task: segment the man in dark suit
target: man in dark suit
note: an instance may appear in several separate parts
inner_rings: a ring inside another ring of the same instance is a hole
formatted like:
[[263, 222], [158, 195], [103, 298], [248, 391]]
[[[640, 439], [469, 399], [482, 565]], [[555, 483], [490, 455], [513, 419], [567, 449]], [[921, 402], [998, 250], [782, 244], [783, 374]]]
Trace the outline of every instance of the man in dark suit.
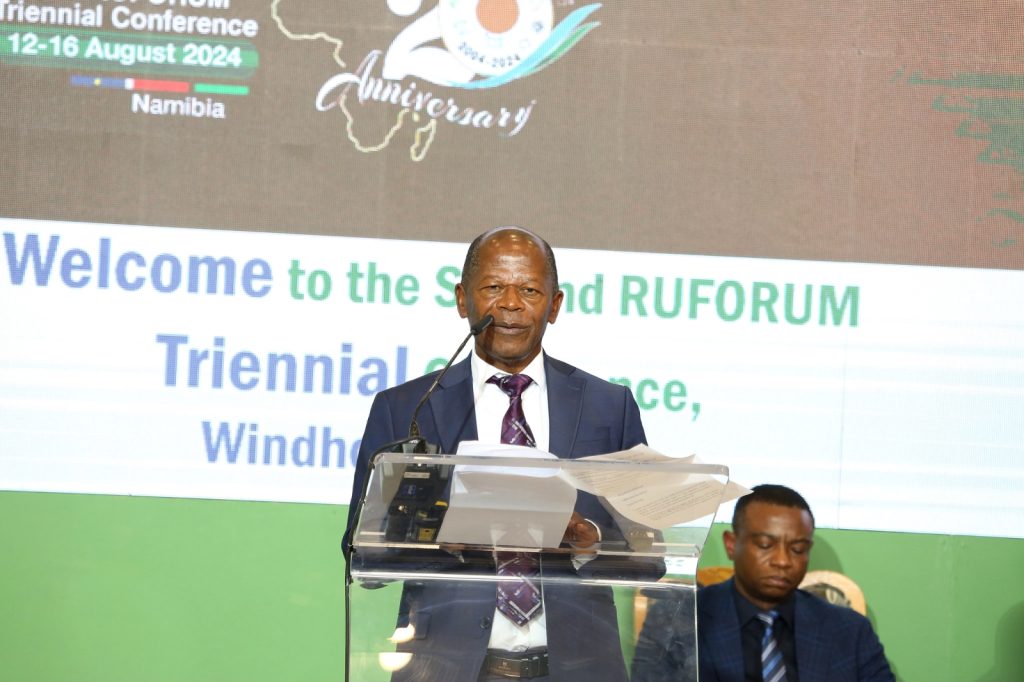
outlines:
[[[423, 437], [444, 453], [455, 453], [460, 441], [510, 442], [502, 432], [512, 400], [495, 382], [507, 375], [527, 375], [531, 378], [518, 398], [529, 433], [525, 442], [566, 459], [621, 451], [646, 441], [637, 403], [628, 389], [598, 378], [542, 353], [542, 341], [547, 325], [556, 321], [562, 301], [554, 255], [545, 240], [523, 228], [502, 227], [483, 233], [470, 245], [456, 295], [458, 313], [473, 325], [489, 314], [495, 321], [476, 337], [474, 353], [452, 367], [416, 417]], [[538, 615], [519, 625], [495, 609], [495, 582], [457, 579], [459, 570], [475, 571], [483, 561], [494, 575], [494, 558], [471, 553], [460, 555], [457, 563], [438, 556], [439, 565], [452, 572], [453, 580], [405, 584], [398, 624], [411, 625], [416, 636], [398, 649], [412, 654], [410, 664], [393, 674], [393, 680], [470, 681], [513, 677], [563, 681], [576, 680], [622, 682], [626, 678], [611, 591], [606, 587], [583, 586], [579, 578], [641, 576], [657, 579], [661, 565], [596, 559], [594, 550], [624, 541], [608, 513], [593, 496], [581, 492], [564, 538], [565, 552], [541, 560], [546, 581]], [[414, 408], [436, 378], [434, 373], [380, 393], [373, 401], [357, 463], [348, 532], [353, 533], [352, 518], [374, 451], [407, 435]]]
[[[894, 678], [881, 645], [869, 621], [854, 610], [834, 605], [797, 588], [805, 576], [813, 543], [814, 517], [804, 498], [792, 489], [778, 485], [760, 485], [736, 502], [731, 531], [722, 534], [727, 554], [735, 566], [733, 579], [703, 588], [697, 592], [698, 665], [701, 682], [799, 682], [893, 682]], [[676, 671], [693, 670], [692, 610], [687, 618], [685, 603], [666, 601], [655, 604], [656, 616], [649, 630], [646, 621], [633, 664], [633, 682], [652, 682], [684, 679]], [[668, 615], [676, 626], [665, 627]]]

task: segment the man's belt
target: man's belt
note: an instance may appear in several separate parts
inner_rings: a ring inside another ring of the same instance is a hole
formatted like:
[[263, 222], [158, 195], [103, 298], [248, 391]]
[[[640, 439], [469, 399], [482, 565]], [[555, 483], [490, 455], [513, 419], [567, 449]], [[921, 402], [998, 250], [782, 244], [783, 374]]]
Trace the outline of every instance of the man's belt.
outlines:
[[549, 670], [548, 661], [548, 653], [546, 649], [540, 650], [530, 650], [519, 654], [511, 652], [489, 650], [484, 660], [484, 669], [487, 674], [511, 678], [532, 678], [546, 676]]

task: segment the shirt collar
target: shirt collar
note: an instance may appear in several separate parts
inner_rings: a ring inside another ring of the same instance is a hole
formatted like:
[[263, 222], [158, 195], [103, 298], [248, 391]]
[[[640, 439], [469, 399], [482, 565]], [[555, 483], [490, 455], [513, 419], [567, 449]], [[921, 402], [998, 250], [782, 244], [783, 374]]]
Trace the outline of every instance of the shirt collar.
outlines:
[[[741, 628], [745, 626], [750, 620], [755, 619], [762, 610], [751, 602], [738, 591], [735, 584], [735, 579], [733, 579], [731, 585], [735, 600], [738, 619]], [[773, 610], [777, 611], [780, 617], [791, 630], [793, 628], [795, 613], [795, 599], [793, 593], [786, 600], [779, 605], [775, 606]]]
[[[471, 353], [471, 366], [475, 391], [477, 395], [489, 378], [495, 375], [506, 375], [510, 372], [498, 369], [480, 357], [473, 349]], [[544, 354], [542, 350], [520, 373], [528, 375], [538, 387], [542, 389], [546, 387], [546, 377], [544, 367]]]

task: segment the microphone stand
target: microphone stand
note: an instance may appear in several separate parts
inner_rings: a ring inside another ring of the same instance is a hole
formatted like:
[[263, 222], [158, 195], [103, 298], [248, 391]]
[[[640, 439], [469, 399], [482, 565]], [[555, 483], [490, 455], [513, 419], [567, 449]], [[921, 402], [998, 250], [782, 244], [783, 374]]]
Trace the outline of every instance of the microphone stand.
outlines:
[[[439, 446], [429, 443], [421, 436], [417, 418], [419, 412], [470, 339], [478, 335], [495, 321], [493, 315], [487, 314], [471, 327], [470, 331], [435, 379], [413, 411], [408, 437], [383, 445], [371, 455], [358, 500], [358, 507], [342, 549], [345, 560], [345, 605], [350, 604], [351, 596], [350, 591], [353, 583], [351, 572], [351, 556], [353, 549], [353, 531], [358, 528], [372, 472], [382, 454], [388, 452], [403, 452], [417, 454], [435, 454]], [[350, 610], [346, 605], [345, 649], [345, 681], [349, 681], [349, 657], [351, 653], [351, 625]]]
[[413, 412], [411, 420], [408, 439], [397, 443], [411, 442], [416, 439], [413, 452], [417, 454], [424, 454], [437, 451], [437, 447], [429, 444], [420, 435], [420, 430], [417, 420], [418, 413], [453, 364], [455, 360], [471, 337], [475, 337], [494, 322], [494, 316], [488, 313], [475, 324], [471, 326], [470, 331], [420, 400]]

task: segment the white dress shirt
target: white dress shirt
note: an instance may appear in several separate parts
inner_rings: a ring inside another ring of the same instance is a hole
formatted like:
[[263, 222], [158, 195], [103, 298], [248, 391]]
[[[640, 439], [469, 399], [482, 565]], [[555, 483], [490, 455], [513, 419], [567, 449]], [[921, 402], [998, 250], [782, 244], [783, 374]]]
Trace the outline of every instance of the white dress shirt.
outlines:
[[[509, 397], [496, 384], [488, 383], [488, 379], [496, 374], [505, 375], [510, 373], [494, 367], [472, 352], [471, 367], [473, 382], [478, 442], [501, 444], [501, 426], [509, 405]], [[533, 381], [520, 395], [524, 417], [534, 437], [536, 448], [549, 452], [550, 429], [547, 385], [543, 352], [519, 373], [529, 376]], [[493, 617], [489, 648], [515, 652], [546, 646], [546, 610], [522, 626], [518, 626], [496, 609]], [[571, 560], [576, 570], [596, 557], [595, 553], [571, 554]], [[601, 539], [600, 529], [591, 522], [598, 536], [598, 544], [591, 547], [596, 549]], [[541, 596], [543, 604], [543, 582], [540, 582]]]
[[[478, 439], [482, 443], [500, 444], [502, 422], [509, 405], [509, 398], [497, 385], [486, 383], [494, 374], [505, 375], [509, 373], [493, 367], [472, 351], [471, 367], [472, 371]], [[549, 441], [549, 422], [546, 377], [542, 352], [520, 373], [530, 376], [533, 381], [523, 392], [521, 399], [524, 417], [534, 437], [536, 447], [547, 452]], [[488, 648], [506, 651], [520, 652], [533, 648], [546, 646], [546, 611], [542, 612], [522, 626], [517, 626], [495, 608]]]
[[[487, 382], [494, 375], [504, 376], [509, 374], [490, 365], [473, 352], [471, 361], [478, 439], [482, 443], [500, 443], [502, 422], [509, 406], [509, 397], [496, 385]], [[536, 448], [547, 452], [549, 445], [549, 420], [546, 377], [544, 369], [543, 354], [539, 354], [521, 373], [529, 376], [534, 381], [522, 392], [521, 403], [525, 419], [534, 437]]]

